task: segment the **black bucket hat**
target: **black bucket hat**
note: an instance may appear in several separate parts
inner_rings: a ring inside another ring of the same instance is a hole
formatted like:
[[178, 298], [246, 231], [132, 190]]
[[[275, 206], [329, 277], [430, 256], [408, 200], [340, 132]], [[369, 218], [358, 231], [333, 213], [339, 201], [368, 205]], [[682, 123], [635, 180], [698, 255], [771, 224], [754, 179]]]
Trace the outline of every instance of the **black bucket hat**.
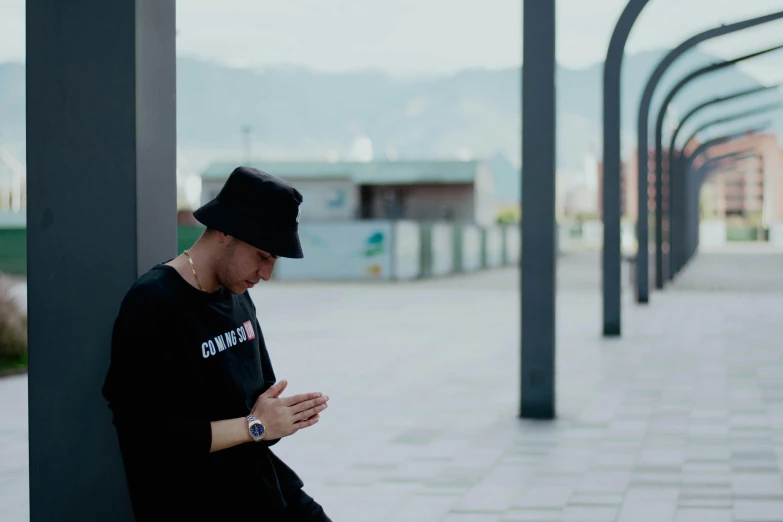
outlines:
[[302, 195], [292, 186], [283, 180], [257, 169], [244, 166], [240, 166], [231, 173], [218, 195], [198, 209], [193, 214], [197, 220], [208, 227], [230, 235], [255, 247], [276, 256], [288, 258], [304, 258], [298, 234], [298, 225], [301, 212]]

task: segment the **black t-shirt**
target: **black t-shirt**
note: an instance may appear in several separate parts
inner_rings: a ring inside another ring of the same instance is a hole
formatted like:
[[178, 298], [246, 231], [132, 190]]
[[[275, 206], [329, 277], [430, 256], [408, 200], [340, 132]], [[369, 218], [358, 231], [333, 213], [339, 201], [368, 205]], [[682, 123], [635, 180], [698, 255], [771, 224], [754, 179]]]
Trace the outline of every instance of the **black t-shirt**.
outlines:
[[[248, 443], [211, 453], [211, 421], [248, 416], [258, 396], [275, 383], [275, 377], [256, 314], [256, 309], [248, 293], [236, 295], [222, 289], [210, 294], [198, 290], [185, 281], [173, 267], [160, 263], [138, 279], [126, 294], [114, 325], [111, 365], [102, 391], [113, 412], [136, 520], [184, 520], [189, 516], [212, 517], [216, 520], [288, 520], [294, 510], [320, 511], [320, 507], [303, 492], [301, 479], [269, 449], [277, 440]], [[315, 515], [311, 520], [329, 520]]]

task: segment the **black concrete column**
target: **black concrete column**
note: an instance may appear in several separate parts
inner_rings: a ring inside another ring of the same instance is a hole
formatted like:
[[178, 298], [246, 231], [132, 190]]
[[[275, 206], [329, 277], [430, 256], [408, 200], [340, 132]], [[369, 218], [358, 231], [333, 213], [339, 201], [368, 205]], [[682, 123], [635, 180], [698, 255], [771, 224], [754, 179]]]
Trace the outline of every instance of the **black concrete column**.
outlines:
[[555, 314], [556, 236], [555, 203], [556, 137], [555, 44], [555, 1], [524, 0], [523, 25], [522, 130], [522, 228], [521, 275], [521, 391], [520, 417], [548, 419], [555, 417]]
[[[26, 102], [27, 110], [29, 377], [30, 521], [132, 521], [121, 458], [111, 417], [101, 390], [110, 358], [110, 339], [113, 321], [123, 295], [137, 276], [155, 263], [176, 255], [176, 177], [175, 0], [26, 0]], [[155, 364], [155, 355], [150, 353], [150, 364]]]

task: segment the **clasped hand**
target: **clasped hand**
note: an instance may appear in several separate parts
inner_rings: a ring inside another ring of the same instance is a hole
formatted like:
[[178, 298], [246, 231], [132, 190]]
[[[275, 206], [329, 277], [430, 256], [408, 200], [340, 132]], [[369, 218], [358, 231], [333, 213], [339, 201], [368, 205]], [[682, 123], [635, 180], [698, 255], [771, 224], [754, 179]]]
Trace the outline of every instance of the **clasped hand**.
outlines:
[[329, 397], [317, 392], [296, 395], [289, 397], [279, 397], [287, 386], [287, 381], [281, 380], [271, 387], [258, 398], [251, 412], [263, 425], [265, 429], [265, 440], [273, 440], [288, 436], [302, 429], [316, 424], [320, 418], [319, 413], [326, 409]]

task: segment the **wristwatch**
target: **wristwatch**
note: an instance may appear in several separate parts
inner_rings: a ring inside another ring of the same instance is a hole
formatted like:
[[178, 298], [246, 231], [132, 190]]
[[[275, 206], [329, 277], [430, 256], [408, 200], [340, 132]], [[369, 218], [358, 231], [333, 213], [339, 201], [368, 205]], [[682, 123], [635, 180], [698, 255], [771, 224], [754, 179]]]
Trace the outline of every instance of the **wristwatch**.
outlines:
[[265, 429], [263, 424], [251, 414], [246, 417], [248, 424], [249, 432], [256, 443], [264, 439], [265, 435]]

